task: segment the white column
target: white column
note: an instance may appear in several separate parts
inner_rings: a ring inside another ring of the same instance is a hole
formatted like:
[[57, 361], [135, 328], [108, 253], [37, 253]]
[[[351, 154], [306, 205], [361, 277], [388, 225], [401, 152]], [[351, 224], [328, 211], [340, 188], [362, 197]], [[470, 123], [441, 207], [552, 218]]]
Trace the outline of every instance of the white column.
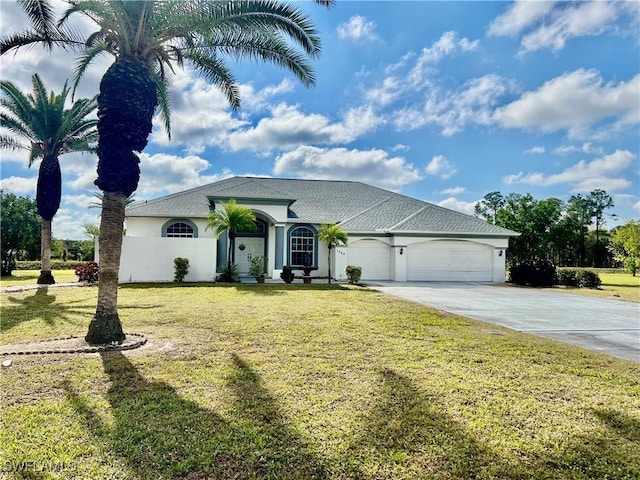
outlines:
[[345, 269], [347, 265], [347, 247], [343, 246], [334, 246], [333, 251], [333, 261], [332, 274], [335, 279], [339, 281], [346, 281], [346, 276]]
[[493, 266], [492, 281], [498, 283], [504, 283], [506, 279], [506, 248], [501, 247], [497, 247], [494, 249], [493, 262]]
[[391, 266], [391, 280], [401, 282], [407, 281], [407, 245], [392, 245]]

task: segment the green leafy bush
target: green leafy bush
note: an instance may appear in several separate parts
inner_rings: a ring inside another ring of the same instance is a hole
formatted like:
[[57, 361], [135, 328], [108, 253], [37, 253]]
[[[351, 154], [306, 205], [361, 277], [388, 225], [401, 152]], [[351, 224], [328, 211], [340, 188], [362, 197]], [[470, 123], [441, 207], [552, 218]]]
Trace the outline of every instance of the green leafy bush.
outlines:
[[292, 282], [294, 280], [295, 276], [290, 266], [284, 266], [280, 276], [283, 281], [288, 284]]
[[566, 286], [570, 286], [574, 287], [578, 286], [577, 269], [559, 269], [556, 273], [556, 284]]
[[509, 275], [510, 281], [518, 285], [543, 286], [554, 286], [556, 279], [556, 269], [554, 264], [550, 260], [542, 259], [535, 259], [525, 261], [511, 266]]
[[585, 288], [598, 288], [601, 284], [601, 279], [597, 273], [589, 270], [581, 269], [561, 269], [556, 272], [556, 284], [565, 286]]
[[185, 277], [189, 272], [189, 261], [187, 258], [177, 257], [174, 260], [174, 282], [183, 282]]
[[215, 279], [216, 282], [225, 283], [235, 283], [239, 282], [239, 277], [236, 264], [228, 262], [219, 267], [219, 272], [221, 272]]
[[250, 274], [257, 279], [261, 277], [264, 278], [266, 263], [267, 259], [263, 256], [253, 256], [250, 261]]
[[78, 277], [78, 281], [92, 284], [97, 282], [99, 279], [99, 267], [97, 263], [93, 261], [90, 261], [85, 264], [79, 266], [75, 268], [75, 273]]
[[349, 284], [355, 284], [359, 282], [361, 278], [362, 271], [362, 267], [352, 265], [348, 265], [345, 269], [345, 271]]
[[580, 288], [598, 288], [601, 284], [601, 279], [597, 273], [589, 270], [578, 270], [577, 283]]

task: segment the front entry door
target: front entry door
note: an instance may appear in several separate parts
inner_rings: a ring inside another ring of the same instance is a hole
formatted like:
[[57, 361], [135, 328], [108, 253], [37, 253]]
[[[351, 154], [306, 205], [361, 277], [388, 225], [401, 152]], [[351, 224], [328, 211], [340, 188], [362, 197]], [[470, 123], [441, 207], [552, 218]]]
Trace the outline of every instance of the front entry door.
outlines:
[[235, 262], [238, 268], [238, 273], [241, 275], [248, 275], [250, 271], [250, 264], [251, 258], [264, 255], [264, 238], [258, 237], [237, 237], [235, 240]]

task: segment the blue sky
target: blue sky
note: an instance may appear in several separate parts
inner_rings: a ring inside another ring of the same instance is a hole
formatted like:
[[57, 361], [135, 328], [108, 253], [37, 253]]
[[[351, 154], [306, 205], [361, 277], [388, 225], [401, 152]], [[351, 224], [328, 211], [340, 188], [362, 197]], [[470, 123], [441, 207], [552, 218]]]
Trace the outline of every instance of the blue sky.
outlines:
[[[308, 90], [283, 70], [249, 61], [230, 63], [242, 87], [242, 110], [233, 113], [220, 93], [190, 71], [178, 71], [173, 81], [172, 137], [169, 141], [157, 122], [141, 161], [142, 177], [135, 199], [145, 200], [237, 175], [248, 175], [361, 181], [470, 214], [476, 202], [489, 192], [532, 194], [536, 198], [556, 197], [566, 200], [572, 195], [604, 188], [614, 199], [618, 220], [608, 220], [609, 227], [640, 217], [639, 153], [640, 149], [640, 3], [635, 1], [587, 2], [444, 2], [340, 1], [329, 11], [311, 2], [296, 3], [315, 21], [324, 44], [321, 58], [314, 62], [318, 85]], [[62, 206], [52, 225], [55, 238], [83, 238], [83, 223], [98, 223], [97, 210], [87, 208], [93, 199], [96, 157], [69, 155], [61, 157], [64, 184]], [[1, 76], [30, 91], [30, 75], [38, 71], [49, 89], [60, 90], [65, 78], [72, 77], [73, 58], [59, 51], [53, 55], [33, 49], [2, 57]], [[37, 165], [28, 170], [24, 153], [2, 151], [2, 189], [18, 194], [35, 196]], [[2, 34], [25, 27], [24, 17], [14, 2], [0, 1]], [[80, 84], [79, 96], [95, 95], [99, 80], [111, 60], [105, 56]]]

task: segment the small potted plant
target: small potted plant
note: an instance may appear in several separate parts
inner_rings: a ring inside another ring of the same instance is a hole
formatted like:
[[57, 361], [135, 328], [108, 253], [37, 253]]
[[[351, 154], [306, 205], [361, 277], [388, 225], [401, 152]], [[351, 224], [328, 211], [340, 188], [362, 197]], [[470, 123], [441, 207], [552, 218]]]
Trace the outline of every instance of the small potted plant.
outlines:
[[292, 270], [290, 266], [284, 266], [280, 276], [287, 284], [292, 283], [295, 277], [295, 275]]
[[256, 279], [258, 283], [264, 283], [266, 276], [265, 274], [266, 258], [262, 256], [256, 256], [251, 258], [250, 263], [250, 274]]

